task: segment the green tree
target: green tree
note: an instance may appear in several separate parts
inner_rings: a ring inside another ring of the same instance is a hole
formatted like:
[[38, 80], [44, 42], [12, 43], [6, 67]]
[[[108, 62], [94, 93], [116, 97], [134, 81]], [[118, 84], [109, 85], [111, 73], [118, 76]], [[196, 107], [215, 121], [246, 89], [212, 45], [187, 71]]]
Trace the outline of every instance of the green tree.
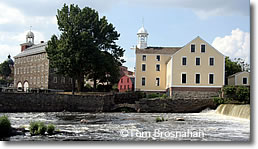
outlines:
[[237, 63], [239, 62], [232, 61], [228, 58], [230, 57], [226, 57], [225, 60], [225, 82], [226, 86], [228, 83], [228, 79], [227, 81], [228, 76], [232, 75], [238, 72], [241, 72], [241, 65]]
[[98, 69], [99, 64], [103, 64], [103, 62], [100, 58], [103, 51], [109, 52], [114, 58], [118, 62], [123, 62], [123, 59], [119, 58], [123, 56], [124, 50], [115, 43], [115, 42], [120, 36], [111, 23], [108, 23], [105, 17], [99, 18], [98, 12], [88, 7], [81, 9], [76, 5], [71, 4], [69, 8], [65, 3], [63, 7], [60, 11], [59, 9], [57, 14], [58, 28], [61, 32], [60, 36], [53, 35], [48, 43], [47, 51], [50, 62], [51, 67], [57, 68], [59, 74], [62, 74], [70, 77], [77, 81], [77, 87], [80, 92], [84, 84], [84, 76], [95, 71], [95, 75], [100, 75], [99, 68]]
[[6, 78], [10, 76], [11, 72], [11, 70], [7, 61], [5, 61], [1, 64], [0, 65], [0, 75], [3, 76], [3, 77], [6, 81]]

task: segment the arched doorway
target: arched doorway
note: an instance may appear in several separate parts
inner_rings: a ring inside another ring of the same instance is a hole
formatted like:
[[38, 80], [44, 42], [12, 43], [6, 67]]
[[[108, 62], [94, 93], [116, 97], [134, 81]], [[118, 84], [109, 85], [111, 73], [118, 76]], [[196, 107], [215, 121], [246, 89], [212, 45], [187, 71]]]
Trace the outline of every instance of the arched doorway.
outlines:
[[29, 86], [29, 84], [26, 80], [24, 83], [24, 92], [28, 92]]
[[17, 87], [17, 91], [24, 91], [22, 90], [23, 88], [22, 83], [20, 82], [18, 82]]

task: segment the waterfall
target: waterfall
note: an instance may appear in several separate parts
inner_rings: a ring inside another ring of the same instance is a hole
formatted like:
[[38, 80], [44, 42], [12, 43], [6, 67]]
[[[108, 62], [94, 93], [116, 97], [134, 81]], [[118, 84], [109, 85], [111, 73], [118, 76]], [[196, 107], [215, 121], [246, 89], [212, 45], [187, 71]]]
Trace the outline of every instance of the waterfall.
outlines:
[[241, 118], [250, 119], [250, 105], [245, 105], [229, 104], [222, 104], [216, 109], [216, 113], [225, 115], [230, 116]]

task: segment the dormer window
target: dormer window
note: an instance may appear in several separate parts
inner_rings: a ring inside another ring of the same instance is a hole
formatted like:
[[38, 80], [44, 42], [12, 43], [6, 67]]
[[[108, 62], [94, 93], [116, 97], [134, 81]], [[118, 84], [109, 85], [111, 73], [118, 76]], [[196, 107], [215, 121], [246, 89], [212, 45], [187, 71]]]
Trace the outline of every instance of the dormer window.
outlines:
[[195, 52], [195, 44], [191, 44], [191, 51], [192, 53]]
[[205, 53], [206, 49], [206, 48], [205, 44], [202, 44], [201, 47], [201, 53]]

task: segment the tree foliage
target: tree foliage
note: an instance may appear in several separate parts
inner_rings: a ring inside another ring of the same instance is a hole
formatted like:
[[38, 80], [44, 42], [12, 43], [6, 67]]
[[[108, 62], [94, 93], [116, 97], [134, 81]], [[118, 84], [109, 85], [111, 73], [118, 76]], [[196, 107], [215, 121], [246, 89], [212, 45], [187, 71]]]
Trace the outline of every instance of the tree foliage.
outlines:
[[58, 29], [59, 29], [61, 33], [59, 37], [53, 35], [48, 43], [47, 51], [50, 62], [51, 67], [57, 68], [59, 74], [63, 74], [72, 78], [78, 82], [77, 87], [80, 92], [83, 85], [85, 75], [95, 80], [97, 79], [101, 79], [106, 81], [110, 81], [108, 76], [112, 76], [112, 79], [116, 74], [117, 68], [124, 60], [120, 58], [123, 56], [124, 50], [114, 42], [119, 38], [120, 34], [116, 31], [114, 26], [108, 22], [105, 16], [100, 18], [97, 11], [88, 7], [81, 9], [76, 5], [71, 4], [70, 7], [64, 4], [63, 8], [57, 12]]
[[226, 86], [228, 84], [228, 80], [227, 79], [229, 76], [234, 74], [238, 72], [241, 72], [241, 64], [240, 66], [237, 62], [233, 61], [230, 61], [232, 60], [228, 58], [230, 57], [226, 57], [225, 60], [225, 79], [226, 77], [225, 82]]
[[5, 61], [1, 64], [0, 65], [0, 75], [4, 77], [4, 78], [8, 78], [6, 77], [10, 76], [11, 72], [11, 70], [9, 66], [9, 63], [6, 61]]

